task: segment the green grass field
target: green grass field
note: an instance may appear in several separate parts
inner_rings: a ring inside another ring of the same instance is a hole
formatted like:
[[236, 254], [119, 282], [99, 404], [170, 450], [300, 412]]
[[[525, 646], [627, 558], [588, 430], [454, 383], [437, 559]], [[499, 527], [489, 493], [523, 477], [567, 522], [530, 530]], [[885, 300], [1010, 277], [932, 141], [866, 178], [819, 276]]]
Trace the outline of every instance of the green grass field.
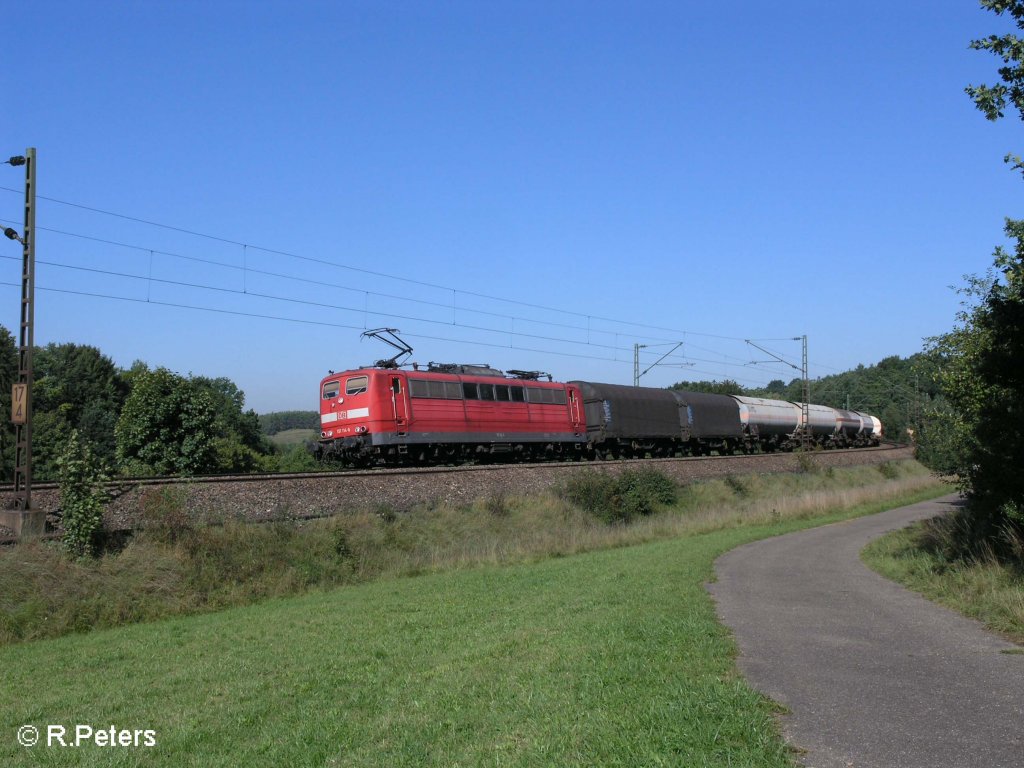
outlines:
[[[386, 766], [569, 765], [790, 766], [774, 720], [772, 704], [747, 688], [734, 671], [733, 645], [704, 589], [717, 555], [747, 541], [939, 495], [945, 488], [928, 487], [899, 498], [853, 507], [826, 517], [785, 519], [773, 524], [730, 524], [722, 530], [509, 566], [483, 566], [377, 582], [206, 614], [0, 648], [0, 765]], [[22, 724], [109, 727], [156, 730], [155, 747], [20, 747], [14, 736]]]
[[317, 431], [312, 429], [292, 429], [279, 432], [269, 437], [270, 441], [279, 448], [287, 448], [294, 445], [300, 445], [307, 441], [317, 440], [318, 435]]

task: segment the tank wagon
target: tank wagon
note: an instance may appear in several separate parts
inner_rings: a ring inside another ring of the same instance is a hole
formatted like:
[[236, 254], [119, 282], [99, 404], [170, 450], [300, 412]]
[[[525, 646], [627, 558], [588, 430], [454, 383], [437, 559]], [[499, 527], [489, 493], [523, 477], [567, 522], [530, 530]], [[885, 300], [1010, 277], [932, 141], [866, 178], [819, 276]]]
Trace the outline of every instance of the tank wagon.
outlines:
[[792, 450], [806, 439], [823, 449], [878, 445], [882, 436], [882, 423], [872, 415], [809, 403], [806, 423], [801, 404], [787, 401], [629, 386], [585, 381], [554, 382], [538, 372], [517, 371], [503, 372], [485, 365], [436, 364], [404, 370], [389, 362], [328, 375], [320, 383], [320, 438], [317, 455], [355, 466], [450, 463], [462, 461], [629, 458]]

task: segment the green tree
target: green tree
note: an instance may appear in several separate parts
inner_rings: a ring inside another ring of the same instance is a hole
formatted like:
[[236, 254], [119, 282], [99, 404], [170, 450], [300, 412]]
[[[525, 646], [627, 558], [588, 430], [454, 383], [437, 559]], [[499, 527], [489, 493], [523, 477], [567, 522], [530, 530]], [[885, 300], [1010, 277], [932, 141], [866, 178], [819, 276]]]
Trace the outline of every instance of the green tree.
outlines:
[[957, 474], [970, 499], [970, 513], [965, 519], [963, 548], [965, 553], [992, 547], [1004, 555], [1013, 551], [1015, 542], [1024, 541], [1024, 410], [1024, 320], [1024, 221], [1007, 221], [1006, 234], [1017, 243], [1012, 254], [1000, 247], [995, 251], [995, 267], [984, 278], [972, 277], [961, 293], [967, 297], [954, 330], [932, 340], [932, 350], [942, 361], [939, 379], [950, 406], [948, 412], [935, 415], [947, 419], [943, 435], [937, 440], [945, 465], [941, 469]]
[[176, 474], [191, 475], [217, 470], [216, 436], [216, 410], [209, 392], [191, 381], [164, 368], [152, 370], [133, 369], [131, 392], [125, 402], [115, 429], [118, 460], [123, 470], [131, 474]]
[[71, 429], [75, 429], [105, 463], [113, 463], [116, 454], [115, 427], [117, 418], [127, 393], [127, 385], [112, 360], [95, 347], [71, 343], [51, 344], [35, 351], [33, 403], [33, 446], [35, 474], [40, 479], [55, 479], [56, 464]]
[[246, 472], [268, 468], [268, 456], [274, 451], [261, 431], [259, 418], [253, 409], [244, 410], [245, 398], [244, 392], [228, 378], [191, 377], [192, 384], [209, 395], [216, 415], [214, 420], [215, 442], [218, 470], [225, 472]]
[[[1008, 104], [1017, 110], [1020, 117], [1024, 121], [1024, 41], [1015, 34], [1010, 33], [1001, 36], [993, 34], [986, 38], [974, 40], [970, 43], [970, 48], [991, 52], [1002, 60], [1003, 64], [998, 71], [1002, 82], [990, 86], [985, 84], [967, 86], [965, 90], [980, 111], [992, 122], [1003, 118]], [[1024, 30], [1024, 0], [980, 0], [980, 6], [1001, 16], [1005, 13], [1010, 15], [1018, 28]], [[1024, 171], [1024, 163], [1019, 156], [1009, 153], [1003, 159], [1017, 170]]]
[[[957, 472], [971, 503], [962, 520], [963, 539], [956, 542], [957, 554], [970, 554], [991, 549], [1003, 555], [1019, 554], [1024, 541], [1024, 405], [1024, 366], [1020, 365], [1024, 357], [1024, 220], [1006, 220], [1005, 235], [1015, 243], [1012, 250], [996, 247], [993, 267], [985, 277], [970, 277], [962, 292], [966, 298], [955, 329], [931, 341], [930, 352], [941, 365], [938, 378], [950, 407], [944, 436], [936, 441], [949, 468]], [[972, 41], [971, 48], [989, 51], [1002, 59], [999, 84], [970, 86], [965, 91], [989, 120], [1000, 120], [1009, 104], [1024, 120], [1024, 42], [1014, 33]], [[1024, 0], [981, 0], [981, 6], [999, 15], [1010, 14], [1018, 29], [1024, 29]], [[1018, 169], [1024, 169], [1019, 158], [1008, 155], [1005, 159]]]
[[740, 395], [745, 394], [743, 387], [733, 380], [726, 379], [722, 381], [684, 381], [673, 384], [668, 388], [673, 390], [699, 392], [713, 394], [734, 395]]

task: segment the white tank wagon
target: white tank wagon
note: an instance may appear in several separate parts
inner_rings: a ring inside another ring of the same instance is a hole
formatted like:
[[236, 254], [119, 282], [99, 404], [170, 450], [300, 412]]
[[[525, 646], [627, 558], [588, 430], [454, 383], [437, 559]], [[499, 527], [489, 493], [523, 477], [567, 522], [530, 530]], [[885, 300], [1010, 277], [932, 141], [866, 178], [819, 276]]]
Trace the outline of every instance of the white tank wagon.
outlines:
[[879, 444], [882, 434], [881, 422], [875, 417], [853, 411], [843, 411], [824, 405], [808, 404], [808, 424], [804, 423], [802, 403], [734, 395], [740, 409], [740, 419], [749, 447], [757, 446], [768, 451], [781, 449], [790, 450], [798, 446], [802, 441], [805, 428], [811, 441], [816, 445], [824, 447], [865, 446]]
[[774, 450], [786, 446], [799, 427], [801, 420], [801, 411], [795, 404], [787, 401], [775, 400], [737, 395], [732, 395], [739, 405], [741, 425], [750, 444], [758, 444], [765, 450]]
[[881, 421], [875, 416], [871, 415], [870, 417], [872, 424], [872, 430], [870, 439], [873, 445], [879, 444], [883, 436], [883, 430]]
[[860, 415], [853, 411], [841, 409], [837, 409], [838, 425], [838, 441], [841, 445], [846, 446], [855, 444], [862, 429], [863, 424]]
[[[834, 441], [839, 429], [840, 417], [837, 410], [827, 406], [812, 404], [807, 404], [809, 425], [801, 423], [801, 427], [808, 429], [811, 436], [816, 442], [830, 442]], [[801, 413], [801, 422], [803, 421], [802, 416], [803, 403], [795, 403]]]

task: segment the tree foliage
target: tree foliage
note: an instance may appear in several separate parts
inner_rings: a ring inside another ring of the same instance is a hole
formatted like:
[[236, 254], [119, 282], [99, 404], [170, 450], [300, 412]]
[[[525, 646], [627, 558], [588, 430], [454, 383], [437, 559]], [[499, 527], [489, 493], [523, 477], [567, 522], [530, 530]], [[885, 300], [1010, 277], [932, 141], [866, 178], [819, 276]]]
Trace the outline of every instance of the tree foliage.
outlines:
[[[1024, 121], [1024, 40], [1012, 33], [999, 36], [994, 34], [984, 38], [971, 41], [970, 48], [991, 52], [1003, 61], [1003, 66], [998, 69], [1001, 81], [994, 85], [969, 85], [965, 90], [980, 111], [991, 121], [996, 121], [1004, 117], [1008, 104], [1016, 109], [1020, 118]], [[980, 0], [980, 6], [999, 15], [1009, 14], [1018, 28], [1024, 30], [1024, 0]], [[1008, 153], [1003, 159], [1016, 170], [1024, 172], [1024, 164], [1019, 155]]]
[[245, 394], [227, 377], [211, 378], [198, 376], [191, 378], [191, 384], [209, 395], [215, 414], [213, 429], [214, 433], [217, 472], [246, 472], [269, 468], [265, 458], [272, 452], [272, 448], [261, 431], [259, 418], [253, 409], [244, 410]]
[[[1007, 219], [1004, 232], [1014, 244], [1012, 250], [996, 247], [993, 267], [985, 277], [968, 277], [963, 308], [952, 331], [931, 340], [930, 353], [939, 365], [939, 381], [948, 405], [945, 428], [937, 436], [938, 455], [945, 470], [957, 473], [971, 502], [960, 526], [963, 538], [957, 542], [958, 555], [994, 551], [999, 554], [1020, 557], [1024, 538], [1024, 388], [1024, 257], [1024, 220]], [[997, 85], [970, 86], [965, 90], [988, 120], [999, 120], [1009, 105], [1024, 119], [1024, 42], [1014, 33], [972, 41], [971, 48], [989, 51], [1002, 59]], [[1019, 29], [1024, 29], [1024, 0], [981, 0], [982, 7], [1001, 15], [1008, 12]], [[1006, 157], [1017, 169], [1024, 169], [1019, 157]]]
[[931, 351], [940, 362], [939, 380], [950, 407], [939, 416], [947, 421], [941, 436], [940, 470], [957, 475], [971, 500], [970, 515], [965, 518], [963, 548], [964, 554], [993, 548], [1000, 554], [1010, 554], [1024, 538], [1024, 413], [1024, 275], [1024, 221], [1007, 220], [1006, 233], [1016, 244], [1012, 253], [1000, 247], [995, 250], [995, 267], [983, 278], [971, 277], [961, 293], [966, 296], [963, 309], [958, 315], [958, 325], [948, 333], [931, 340]]
[[35, 351], [34, 364], [33, 412], [34, 472], [39, 479], [55, 479], [57, 462], [72, 428], [89, 444], [100, 459], [109, 464], [114, 462], [116, 454], [114, 431], [118, 415], [127, 393], [127, 386], [114, 362], [95, 347], [71, 343], [50, 344]]
[[131, 392], [125, 402], [115, 429], [118, 461], [129, 474], [174, 474], [191, 475], [214, 471], [216, 467], [215, 425], [216, 413], [212, 397], [207, 390], [164, 367], [149, 371], [139, 371], [134, 374]]
[[100, 553], [103, 541], [103, 503], [107, 500], [103, 483], [108, 477], [103, 461], [93, 450], [89, 442], [83, 439], [74, 428], [68, 434], [57, 462], [63, 536], [63, 543], [68, 551], [77, 556], [94, 556]]
[[684, 381], [678, 382], [670, 386], [669, 389], [675, 390], [727, 395], [740, 395], [745, 394], [745, 389], [735, 381], [728, 379], [721, 381]]

